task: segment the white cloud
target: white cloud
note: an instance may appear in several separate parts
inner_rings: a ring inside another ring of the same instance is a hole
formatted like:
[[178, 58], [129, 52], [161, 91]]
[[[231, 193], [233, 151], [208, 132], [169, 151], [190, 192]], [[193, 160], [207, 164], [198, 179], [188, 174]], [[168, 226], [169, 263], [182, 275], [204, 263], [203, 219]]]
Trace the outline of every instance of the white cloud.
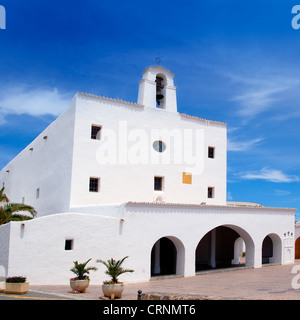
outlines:
[[[261, 71], [254, 76], [241, 76], [230, 73], [225, 75], [236, 85], [235, 94], [231, 99], [231, 101], [237, 102], [238, 106], [237, 114], [245, 119], [251, 119], [259, 115], [264, 112], [274, 108], [276, 106], [276, 102], [283, 101], [287, 102], [290, 98], [294, 99], [294, 93], [299, 91], [300, 82], [299, 78], [292, 75], [274, 75], [270, 71]], [[289, 111], [293, 108], [290, 104]]]
[[59, 92], [56, 88], [52, 89], [38, 88], [30, 88], [26, 86], [22, 85], [9, 88], [5, 88], [0, 91], [0, 124], [4, 122], [5, 116], [9, 114], [18, 114], [16, 115], [26, 114], [34, 116], [50, 115], [57, 116], [59, 115], [69, 107], [71, 102], [71, 96], [68, 94]]
[[278, 94], [285, 91], [290, 88], [286, 87], [279, 87], [275, 88], [269, 89], [264, 88], [258, 89], [251, 89], [248, 91], [246, 91], [242, 94], [234, 97], [232, 100], [240, 103], [240, 107], [238, 113], [240, 116], [247, 117], [253, 117], [269, 109], [272, 104], [273, 103], [282, 99]]
[[238, 141], [228, 138], [227, 145], [227, 150], [230, 151], [243, 151], [251, 149], [254, 146], [265, 139], [261, 138], [258, 138], [245, 141]]
[[242, 179], [251, 180], [264, 180], [277, 183], [287, 183], [300, 181], [300, 177], [293, 175], [288, 175], [279, 170], [266, 168], [263, 168], [259, 171], [242, 173], [241, 172], [240, 176]]

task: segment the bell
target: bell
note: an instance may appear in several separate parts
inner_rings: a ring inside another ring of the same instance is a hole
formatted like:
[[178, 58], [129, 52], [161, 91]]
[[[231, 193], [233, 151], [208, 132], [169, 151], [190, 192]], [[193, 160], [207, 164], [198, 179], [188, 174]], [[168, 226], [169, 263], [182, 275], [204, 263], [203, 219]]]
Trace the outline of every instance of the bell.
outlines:
[[156, 100], [158, 105], [160, 105], [160, 101], [164, 98], [164, 96], [161, 91], [161, 89], [157, 87], [156, 96]]
[[157, 77], [156, 80], [156, 100], [158, 105], [160, 105], [160, 101], [164, 98], [164, 95], [162, 93], [162, 89], [164, 88], [163, 84], [162, 86], [163, 78]]

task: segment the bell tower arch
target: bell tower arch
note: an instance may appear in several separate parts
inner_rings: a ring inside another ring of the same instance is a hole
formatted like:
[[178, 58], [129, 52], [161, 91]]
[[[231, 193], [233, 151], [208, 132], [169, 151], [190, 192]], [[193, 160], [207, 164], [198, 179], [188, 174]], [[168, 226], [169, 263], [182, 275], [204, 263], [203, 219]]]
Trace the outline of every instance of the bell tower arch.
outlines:
[[138, 103], [144, 105], [148, 107], [164, 109], [171, 112], [177, 112], [177, 107], [176, 88], [174, 85], [174, 74], [168, 70], [160, 66], [150, 67], [145, 69], [142, 80], [139, 82], [139, 86]]

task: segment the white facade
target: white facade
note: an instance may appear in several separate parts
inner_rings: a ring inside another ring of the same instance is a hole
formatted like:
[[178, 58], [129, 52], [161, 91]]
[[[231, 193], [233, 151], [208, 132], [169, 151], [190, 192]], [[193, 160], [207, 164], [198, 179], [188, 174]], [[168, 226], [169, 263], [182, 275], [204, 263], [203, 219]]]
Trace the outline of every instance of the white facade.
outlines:
[[[259, 267], [265, 261], [285, 264], [294, 262], [294, 221], [295, 209], [266, 208], [261, 206], [226, 203], [226, 153], [227, 148], [226, 127], [224, 123], [202, 119], [177, 113], [176, 90], [171, 72], [159, 66], [147, 68], [139, 85], [138, 104], [81, 93], [76, 94], [69, 109], [55, 121], [0, 172], [0, 180], [5, 186], [5, 192], [12, 202], [23, 202], [34, 206], [38, 212], [38, 218], [23, 223], [13, 222], [0, 227], [0, 263], [9, 275], [26, 274], [32, 284], [65, 284], [72, 275], [69, 271], [74, 260], [121, 258], [128, 255], [125, 265], [136, 270], [133, 274], [123, 275], [128, 282], [148, 281], [153, 275], [174, 273], [190, 277], [204, 266], [215, 267], [238, 259], [234, 254], [234, 243], [241, 236], [246, 246], [246, 266]], [[91, 275], [91, 283], [104, 280], [105, 276], [99, 264], [99, 270]], [[160, 80], [162, 97], [157, 104], [158, 87]], [[72, 242], [71, 250], [65, 250], [66, 239]], [[165, 256], [172, 261], [173, 265], [168, 267]], [[92, 127], [98, 135], [91, 137]], [[91, 189], [91, 180], [97, 186]], [[231, 243], [225, 248], [222, 243]]]
[[[12, 201], [29, 203], [37, 209], [39, 216], [68, 211], [75, 206], [132, 201], [152, 201], [158, 196], [162, 196], [163, 201], [175, 203], [189, 203], [226, 204], [226, 125], [220, 122], [201, 119], [177, 113], [176, 94], [170, 72], [160, 67], [146, 68], [143, 79], [140, 83], [139, 98], [145, 105], [138, 104], [81, 93], [77, 93], [72, 102], [72, 106], [43, 132], [24, 150], [0, 172], [0, 183], [4, 183], [6, 191]], [[161, 104], [161, 108], [155, 108], [155, 90], [150, 99], [147, 95], [148, 91], [152, 92], [155, 87], [153, 77], [154, 71], [160, 73], [165, 72], [168, 80], [166, 87], [166, 95]], [[89, 192], [89, 177], [99, 177], [100, 190], [97, 194]], [[160, 176], [164, 178], [163, 192], [153, 192], [153, 176]], [[153, 141], [163, 140], [167, 148], [162, 154], [153, 149]], [[92, 125], [101, 127], [100, 140], [91, 139], [91, 129]], [[183, 171], [192, 175], [192, 184], [182, 184]], [[214, 148], [214, 158], [208, 158], [207, 154], [209, 146]], [[208, 186], [213, 188], [213, 198], [207, 198]]]

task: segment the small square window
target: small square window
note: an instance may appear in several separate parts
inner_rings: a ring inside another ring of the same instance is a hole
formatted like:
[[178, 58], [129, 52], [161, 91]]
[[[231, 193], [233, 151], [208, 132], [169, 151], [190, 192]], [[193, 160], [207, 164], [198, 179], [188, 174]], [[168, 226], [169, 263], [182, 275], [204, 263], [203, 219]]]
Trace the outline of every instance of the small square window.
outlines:
[[96, 126], [92, 125], [91, 130], [91, 139], [97, 140], [101, 140], [100, 139], [101, 126]]
[[90, 178], [89, 187], [89, 191], [92, 192], [98, 192], [99, 190], [99, 178]]
[[154, 190], [157, 191], [162, 191], [163, 189], [163, 177], [154, 177]]
[[66, 239], [65, 242], [65, 250], [73, 250], [73, 241], [74, 243], [73, 239]]
[[208, 158], [212, 158], [213, 159], [215, 155], [215, 148], [213, 147], [208, 147]]
[[208, 187], [208, 198], [214, 198], [214, 188], [212, 187]]

